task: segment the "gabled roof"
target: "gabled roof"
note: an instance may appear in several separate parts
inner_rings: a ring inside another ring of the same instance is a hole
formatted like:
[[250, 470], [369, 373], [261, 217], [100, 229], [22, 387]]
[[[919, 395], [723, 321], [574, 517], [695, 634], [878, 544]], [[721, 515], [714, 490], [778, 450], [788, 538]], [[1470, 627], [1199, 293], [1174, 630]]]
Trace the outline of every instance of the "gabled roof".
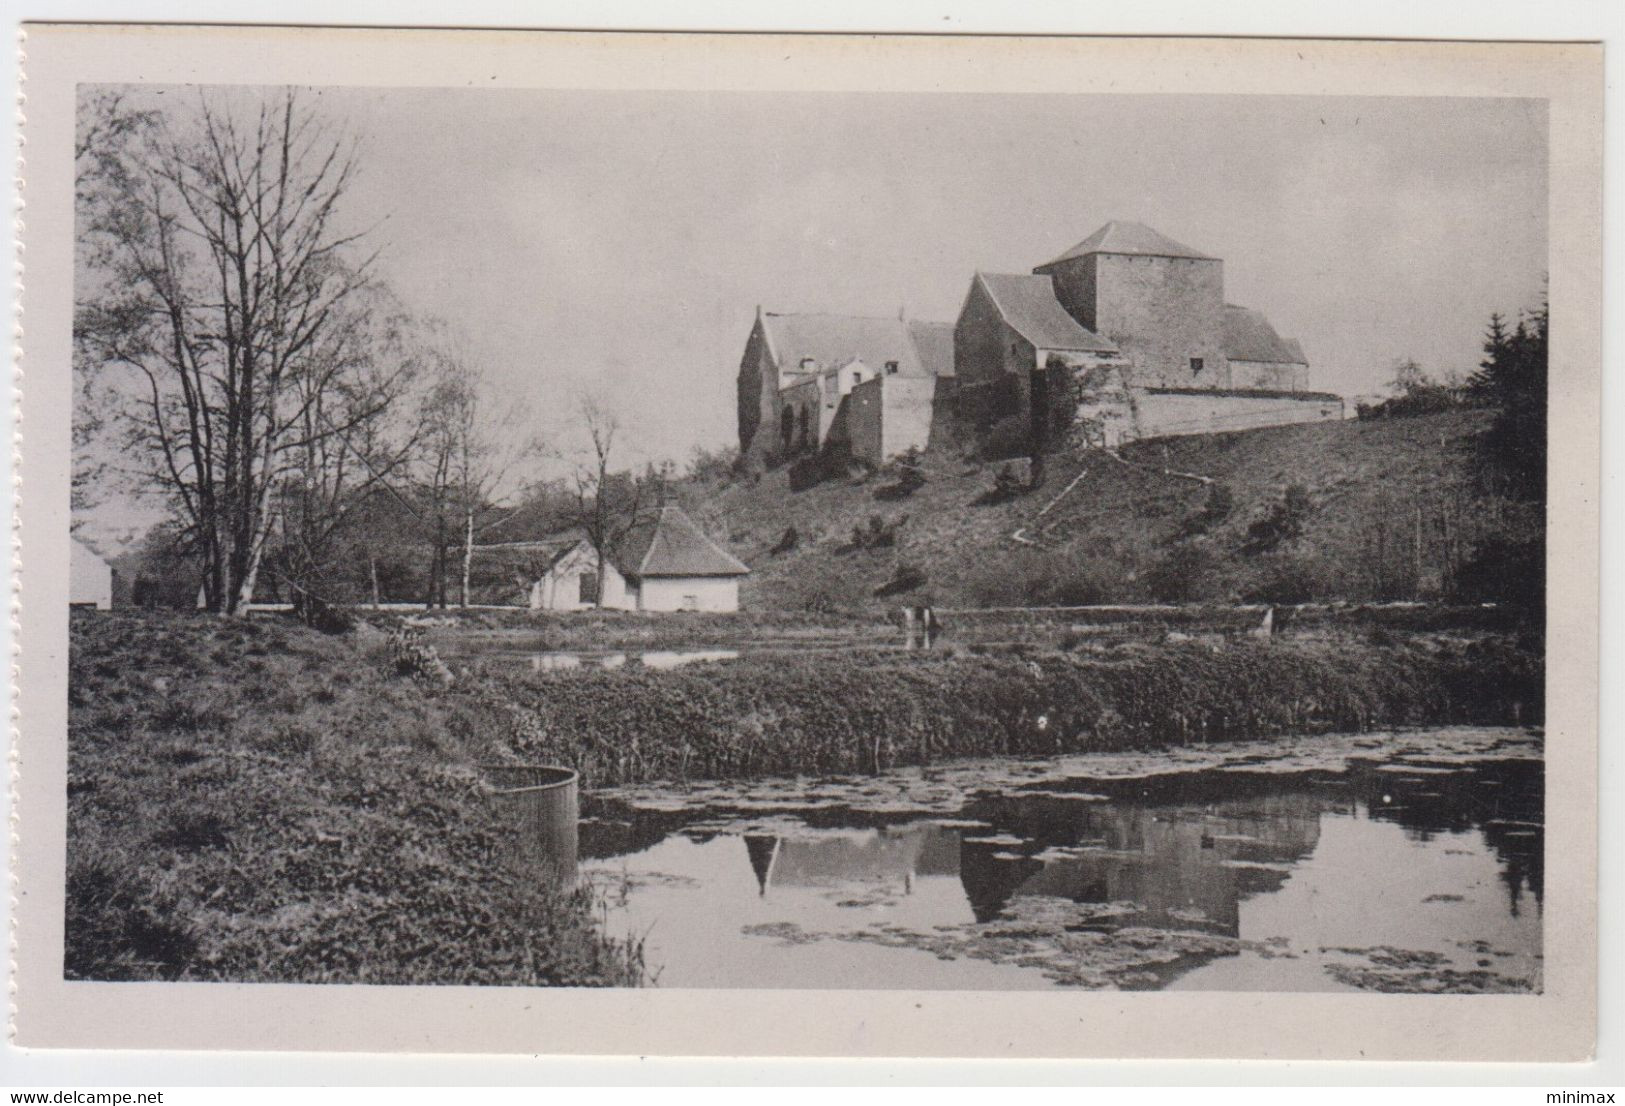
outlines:
[[1003, 319], [1037, 349], [1095, 352], [1118, 352], [1114, 344], [1086, 329], [1067, 313], [1056, 298], [1052, 281], [1047, 276], [977, 272], [974, 278], [985, 290]]
[[1261, 312], [1241, 306], [1225, 304], [1225, 319], [1224, 353], [1229, 360], [1297, 364], [1308, 364], [1302, 349], [1296, 340], [1283, 339]]
[[1153, 256], [1209, 260], [1217, 260], [1171, 239], [1143, 224], [1130, 221], [1113, 220], [1108, 222], [1093, 234], [1058, 257], [1038, 267], [1040, 270], [1070, 259], [1099, 253], [1141, 256]]
[[749, 574], [749, 568], [711, 539], [676, 505], [666, 505], [654, 514], [639, 521], [610, 554], [610, 559], [621, 573], [629, 578], [707, 576], [733, 576]]
[[540, 563], [542, 573], [549, 571], [586, 540], [580, 533], [572, 533], [567, 535], [538, 540], [525, 540], [477, 545], [473, 548], [483, 557], [500, 562], [509, 559], [528, 565]]
[[914, 320], [907, 323], [919, 362], [926, 375], [951, 378], [955, 375], [953, 340], [954, 336], [954, 323], [928, 322]]
[[890, 361], [898, 361], [899, 371], [921, 376], [923, 372], [908, 325], [900, 319], [818, 314], [765, 314], [761, 318], [772, 351], [780, 369], [798, 372], [804, 360], [811, 359], [813, 371], [823, 372], [855, 358], [878, 370]]

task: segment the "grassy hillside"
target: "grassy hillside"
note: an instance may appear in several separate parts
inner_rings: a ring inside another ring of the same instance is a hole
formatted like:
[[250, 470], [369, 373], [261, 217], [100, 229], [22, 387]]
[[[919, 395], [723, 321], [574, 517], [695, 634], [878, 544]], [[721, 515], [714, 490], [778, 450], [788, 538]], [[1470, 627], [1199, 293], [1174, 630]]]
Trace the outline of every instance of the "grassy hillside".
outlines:
[[[1478, 444], [1492, 417], [1486, 410], [1459, 410], [1410, 418], [1307, 425], [1137, 443], [1115, 457], [1098, 451], [1052, 459], [1044, 486], [998, 503], [990, 496], [1000, 464], [980, 462], [966, 452], [934, 451], [926, 456], [927, 482], [905, 496], [892, 473], [850, 474], [793, 492], [786, 467], [749, 477], [691, 484], [679, 490], [685, 505], [753, 567], [742, 597], [751, 609], [828, 609], [930, 602], [942, 607], [1149, 601], [1484, 598], [1482, 561], [1501, 564], [1532, 549], [1542, 526], [1539, 506], [1494, 492], [1481, 470]], [[894, 543], [865, 547], [852, 534], [876, 516], [895, 531]], [[891, 594], [875, 596], [891, 580]]]

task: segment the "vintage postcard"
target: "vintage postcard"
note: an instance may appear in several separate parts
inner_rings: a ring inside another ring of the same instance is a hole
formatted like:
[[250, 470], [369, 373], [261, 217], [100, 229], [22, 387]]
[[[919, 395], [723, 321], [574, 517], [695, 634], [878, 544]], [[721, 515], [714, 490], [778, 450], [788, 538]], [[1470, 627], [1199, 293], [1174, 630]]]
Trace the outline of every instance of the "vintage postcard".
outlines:
[[14, 1031], [24, 1046], [705, 1055], [1560, 1060], [1591, 1055], [1596, 1007], [1597, 504], [1601, 321], [1601, 47], [1563, 44], [513, 32], [34, 25], [26, 32]]

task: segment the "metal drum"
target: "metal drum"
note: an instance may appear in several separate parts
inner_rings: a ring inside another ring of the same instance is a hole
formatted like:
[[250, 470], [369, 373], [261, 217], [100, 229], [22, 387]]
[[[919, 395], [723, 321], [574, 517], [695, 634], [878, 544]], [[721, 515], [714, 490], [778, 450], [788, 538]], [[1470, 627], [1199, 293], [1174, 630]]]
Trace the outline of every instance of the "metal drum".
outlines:
[[574, 769], [549, 765], [489, 765], [481, 767], [492, 799], [507, 814], [515, 830], [510, 859], [526, 871], [537, 871], [562, 881], [575, 878], [578, 851], [579, 777]]

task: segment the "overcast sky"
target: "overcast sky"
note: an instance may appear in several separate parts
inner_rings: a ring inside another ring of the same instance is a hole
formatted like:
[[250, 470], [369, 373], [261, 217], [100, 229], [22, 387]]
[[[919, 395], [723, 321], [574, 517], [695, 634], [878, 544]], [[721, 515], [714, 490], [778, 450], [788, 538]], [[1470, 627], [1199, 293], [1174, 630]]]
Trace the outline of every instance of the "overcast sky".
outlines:
[[321, 102], [363, 138], [363, 169], [350, 198], [355, 219], [380, 217], [381, 271], [408, 303], [459, 328], [489, 373], [530, 400], [541, 423], [557, 424], [584, 384], [599, 387], [635, 429], [642, 454], [683, 458], [692, 447], [734, 441], [734, 376], [756, 308], [954, 320], [974, 269], [1027, 273], [1113, 219], [1139, 220], [1200, 251], [1224, 258], [1227, 300], [1263, 310], [1282, 334], [1303, 341], [1314, 387], [1353, 395], [1378, 389], [1396, 358], [1414, 357], [1430, 370], [1472, 370], [1487, 315], [1534, 303], [1546, 265], [1546, 109], [1543, 101], [1361, 98], [619, 92], [324, 89]]

